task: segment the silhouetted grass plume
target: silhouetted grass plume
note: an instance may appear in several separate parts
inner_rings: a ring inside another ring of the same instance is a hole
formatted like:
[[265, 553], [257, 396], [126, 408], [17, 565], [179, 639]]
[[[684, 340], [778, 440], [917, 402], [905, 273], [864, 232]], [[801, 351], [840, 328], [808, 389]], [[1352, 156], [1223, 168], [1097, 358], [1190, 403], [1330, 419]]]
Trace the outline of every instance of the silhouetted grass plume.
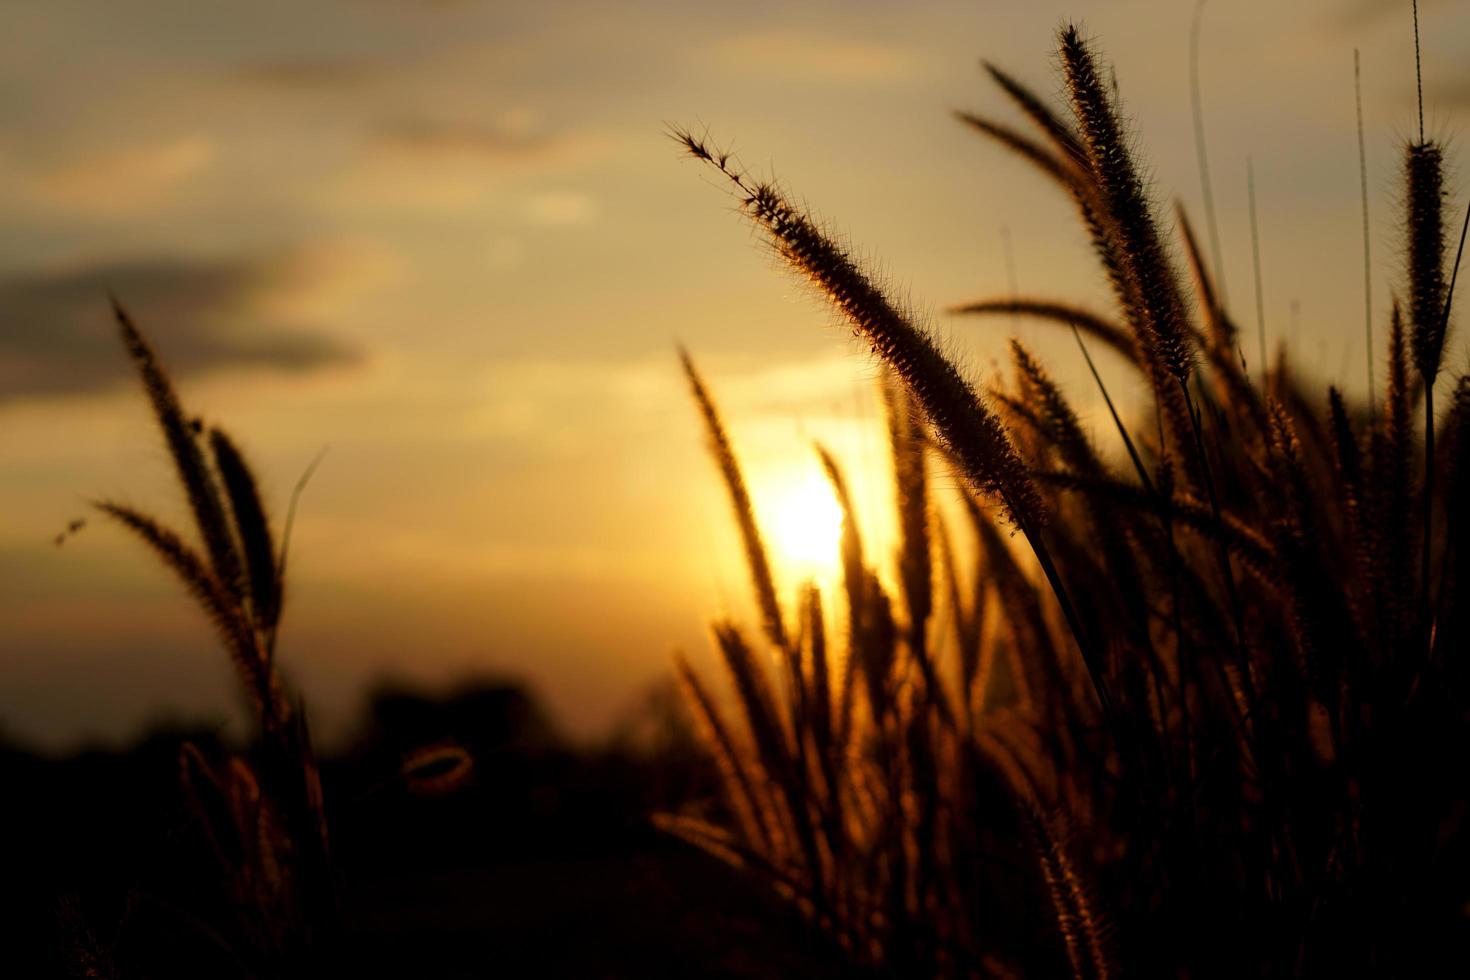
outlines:
[[211, 926], [246, 968], [306, 976], [321, 968], [323, 949], [335, 941], [340, 924], [335, 880], [330, 860], [321, 781], [303, 706], [287, 695], [273, 655], [285, 595], [284, 562], [268, 522], [253, 473], [232, 439], [220, 427], [209, 428], [186, 412], [160, 360], [122, 306], [114, 300], [114, 311], [125, 346], [137, 369], [172, 458], [202, 548], [146, 513], [115, 501], [98, 501], [97, 508], [139, 537], [184, 584], [209, 619], [234, 664], [258, 730], [248, 755], [212, 754], [186, 743], [179, 762], [183, 786], [220, 864], [232, 896], [236, 921]]

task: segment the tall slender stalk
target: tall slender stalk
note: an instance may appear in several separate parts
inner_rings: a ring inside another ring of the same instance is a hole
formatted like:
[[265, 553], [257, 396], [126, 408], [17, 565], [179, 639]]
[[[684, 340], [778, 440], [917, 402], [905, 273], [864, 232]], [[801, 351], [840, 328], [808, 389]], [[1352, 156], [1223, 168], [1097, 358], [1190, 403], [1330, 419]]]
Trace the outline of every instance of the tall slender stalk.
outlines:
[[1354, 49], [1354, 81], [1361, 191], [1363, 237], [1364, 271], [1365, 339], [1366, 350], [1368, 391], [1367, 398], [1370, 421], [1375, 413], [1375, 400], [1376, 390], [1373, 365], [1375, 355], [1372, 326], [1373, 321], [1371, 244], [1366, 149], [1364, 131], [1360, 56], [1359, 51]]

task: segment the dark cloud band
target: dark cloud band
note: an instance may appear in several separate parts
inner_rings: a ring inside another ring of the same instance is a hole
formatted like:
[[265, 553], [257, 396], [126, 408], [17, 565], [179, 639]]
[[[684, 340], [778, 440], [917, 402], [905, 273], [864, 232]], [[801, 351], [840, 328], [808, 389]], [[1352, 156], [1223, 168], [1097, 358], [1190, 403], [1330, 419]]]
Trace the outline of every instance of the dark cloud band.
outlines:
[[161, 259], [95, 265], [60, 273], [21, 274], [0, 278], [0, 402], [18, 397], [88, 393], [129, 379], [131, 372], [116, 338], [107, 297], [111, 290], [137, 316], [169, 366], [180, 377], [231, 368], [302, 372], [355, 361], [360, 354], [345, 344], [316, 330], [261, 319], [265, 301], [302, 284], [281, 259], [249, 259], [209, 262]]

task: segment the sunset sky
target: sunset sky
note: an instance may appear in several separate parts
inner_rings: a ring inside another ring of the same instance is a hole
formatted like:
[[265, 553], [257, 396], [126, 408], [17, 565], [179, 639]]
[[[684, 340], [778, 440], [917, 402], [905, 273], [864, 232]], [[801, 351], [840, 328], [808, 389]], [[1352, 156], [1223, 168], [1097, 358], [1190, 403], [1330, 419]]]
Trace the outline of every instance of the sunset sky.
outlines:
[[[1107, 294], [1068, 203], [1043, 179], [952, 121], [955, 107], [1015, 118], [978, 68], [985, 57], [1054, 95], [1053, 33], [1065, 17], [1081, 21], [1111, 59], [1162, 202], [1179, 198], [1202, 221], [1187, 76], [1192, 3], [1181, 0], [739, 3], [322, 0], [233, 4], [187, 0], [11, 0], [0, 7], [0, 690], [0, 733], [55, 748], [125, 736], [160, 718], [235, 719], [233, 680], [198, 611], [139, 544], [97, 518], [61, 548], [51, 539], [93, 499], [111, 496], [183, 520], [170, 465], [107, 317], [106, 290], [116, 291], [173, 369], [189, 407], [232, 431], [260, 472], [278, 524], [295, 480], [323, 446], [331, 447], [303, 498], [293, 543], [281, 662], [330, 736], [384, 675], [438, 684], [466, 674], [519, 676], [535, 684], [569, 733], [593, 738], [630, 713], [679, 648], [703, 662], [708, 618], [747, 610], [729, 513], [680, 375], [675, 344], [690, 348], [729, 420], [779, 555], [799, 553], [790, 511], [820, 478], [810, 444], [820, 438], [848, 462], [879, 545], [887, 502], [871, 365], [803, 288], [775, 270], [720, 188], [666, 138], [669, 123], [705, 128], [759, 175], [776, 174], [908, 294], [983, 379], [1011, 330], [1034, 342], [1095, 422], [1096, 401], [1072, 342], [1041, 326], [972, 323], [942, 313], [953, 302], [1010, 291], [1007, 237], [1018, 288], [1103, 307]], [[1204, 9], [1203, 94], [1230, 300], [1255, 336], [1245, 158], [1256, 170], [1267, 332], [1313, 373], [1361, 392], [1365, 367], [1359, 179], [1352, 85], [1354, 47], [1362, 50], [1379, 337], [1397, 270], [1397, 150], [1416, 125], [1409, 2], [1216, 0]], [[1426, 126], [1456, 151], [1470, 97], [1470, 8], [1429, 0], [1423, 3]], [[777, 567], [787, 591], [816, 567]], [[1116, 393], [1129, 403], [1137, 382], [1113, 369]], [[1450, 176], [1456, 203], [1467, 186], [1463, 163]]]

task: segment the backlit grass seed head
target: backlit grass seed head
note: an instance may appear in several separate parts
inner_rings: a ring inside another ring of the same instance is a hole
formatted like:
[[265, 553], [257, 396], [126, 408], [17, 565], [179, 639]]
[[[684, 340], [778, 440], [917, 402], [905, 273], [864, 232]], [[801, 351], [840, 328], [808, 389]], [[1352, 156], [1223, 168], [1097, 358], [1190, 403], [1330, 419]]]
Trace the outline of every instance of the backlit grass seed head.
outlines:
[[1060, 40], [1062, 64], [1087, 159], [1135, 297], [1138, 303], [1144, 342], [1153, 356], [1183, 385], [1194, 367], [1179, 285], [1158, 229], [1146, 186], [1130, 153], [1125, 131], [1092, 54], [1075, 26], [1063, 29]]
[[1411, 354], [1415, 367], [1426, 381], [1432, 383], [1440, 368], [1445, 337], [1444, 305], [1446, 285], [1444, 273], [1446, 245], [1444, 218], [1443, 154], [1439, 145], [1431, 141], [1411, 144], [1406, 150], [1405, 171], [1407, 198], [1407, 260]]
[[910, 619], [910, 629], [918, 634], [914, 642], [922, 644], [922, 631], [931, 611], [932, 561], [930, 551], [928, 481], [924, 442], [919, 427], [921, 423], [906, 391], [890, 375], [883, 385], [897, 491], [896, 504], [900, 531], [899, 566]]
[[732, 735], [713, 698], [682, 656], [675, 659], [677, 676], [703, 742], [714, 757], [726, 786], [726, 796], [746, 840], [769, 851], [777, 848], [777, 836], [769, 820], [770, 814], [750, 772], [750, 760]]
[[239, 598], [244, 592], [242, 568], [225, 514], [224, 504], [197, 440], [201, 425], [187, 419], [166, 370], [123, 306], [114, 297], [113, 310], [126, 350], [136, 365], [173, 459], [215, 574], [221, 585], [232, 597]]
[[1034, 165], [1057, 181], [1068, 187], [1076, 186], [1084, 179], [1076, 160], [1066, 160], [1007, 125], [965, 111], [958, 111], [954, 114], [956, 119], [973, 129], [989, 137], [1009, 149], [1018, 156]]
[[931, 335], [914, 324], [852, 259], [771, 183], [752, 182], [730, 167], [727, 158], [710, 150], [706, 144], [685, 132], [676, 134], [691, 154], [714, 165], [729, 177], [742, 197], [741, 210], [767, 233], [776, 252], [788, 265], [821, 291], [870, 349], [891, 367], [913, 395], [933, 427], [960, 462], [966, 477], [981, 491], [1001, 499], [1012, 519], [1021, 527], [1038, 527], [1043, 521], [1042, 506], [1021, 459], [996, 415], [984, 405], [975, 389], [946, 358]]
[[991, 78], [1012, 100], [1050, 139], [1063, 160], [1077, 168], [1085, 168], [1086, 152], [1074, 127], [1060, 117], [1031, 89], [992, 63], [986, 62], [984, 68]]
[[253, 616], [257, 626], [263, 633], [269, 633], [278, 623], [282, 596], [275, 548], [256, 482], [240, 450], [222, 429], [215, 428], [210, 431], [210, 444], [216, 468], [226, 492], [245, 563]]
[[757, 601], [762, 613], [766, 635], [777, 648], [784, 650], [788, 648], [788, 639], [768, 557], [741, 469], [718, 411], [688, 353], [680, 349], [680, 359], [694, 398], [705, 422], [710, 450], [718, 466], [730, 497], [742, 539]]
[[1048, 439], [1055, 444], [1069, 465], [1081, 472], [1090, 473], [1100, 470], [1100, 464], [1075, 413], [1056, 384], [1037, 359], [1019, 339], [1012, 338], [1011, 349], [1017, 372], [1017, 385], [1024, 401], [1043, 427]]

